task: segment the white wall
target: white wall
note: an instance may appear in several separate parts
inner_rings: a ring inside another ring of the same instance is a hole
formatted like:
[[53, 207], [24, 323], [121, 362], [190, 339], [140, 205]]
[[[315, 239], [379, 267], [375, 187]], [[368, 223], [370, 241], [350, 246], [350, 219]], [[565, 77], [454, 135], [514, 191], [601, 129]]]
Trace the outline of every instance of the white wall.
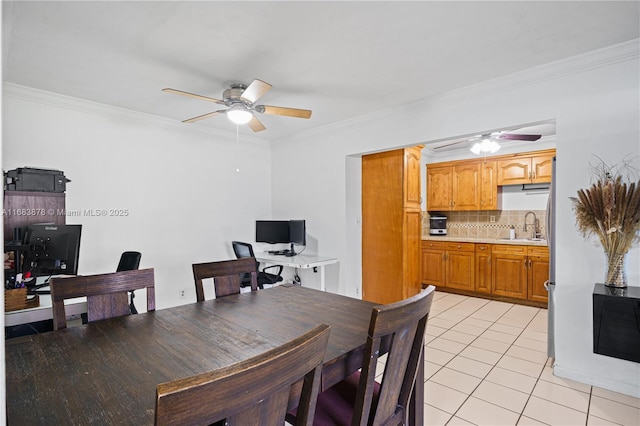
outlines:
[[[318, 240], [318, 250], [321, 254], [338, 256], [341, 260], [338, 284], [329, 290], [357, 296], [361, 289], [360, 274], [359, 186], [352, 182], [358, 179], [357, 162], [349, 160], [350, 156], [475, 133], [484, 129], [503, 128], [519, 124], [555, 119], [557, 124], [557, 221], [556, 360], [556, 374], [640, 397], [640, 364], [592, 354], [592, 310], [591, 297], [594, 283], [603, 276], [605, 266], [602, 251], [593, 242], [585, 241], [577, 231], [568, 198], [589, 184], [588, 164], [595, 154], [610, 162], [617, 162], [627, 154], [638, 156], [640, 152], [640, 94], [638, 58], [638, 40], [616, 47], [530, 70], [509, 77], [433, 98], [408, 106], [378, 113], [274, 142], [273, 149], [273, 195], [274, 213], [292, 211], [297, 216], [306, 218]], [[639, 250], [635, 247], [629, 255], [628, 276], [630, 285], [640, 286]], [[296, 179], [288, 179], [292, 171]]]
[[[129, 209], [127, 217], [67, 217], [67, 223], [81, 223], [83, 227], [79, 267], [80, 274], [114, 272], [122, 251], [135, 250], [142, 252], [141, 267], [154, 267], [156, 274], [156, 299], [158, 308], [196, 301], [191, 268], [192, 263], [234, 258], [230, 243], [233, 239], [253, 241], [255, 218], [271, 218], [270, 164], [270, 143], [255, 139], [242, 130], [238, 147], [234, 134], [208, 132], [182, 123], [14, 86], [5, 86], [3, 101], [3, 170], [28, 166], [61, 169], [72, 182], [68, 183], [66, 196], [67, 210], [100, 209]], [[178, 299], [178, 289], [186, 289], [186, 298]], [[234, 171], [239, 164], [240, 172]]]

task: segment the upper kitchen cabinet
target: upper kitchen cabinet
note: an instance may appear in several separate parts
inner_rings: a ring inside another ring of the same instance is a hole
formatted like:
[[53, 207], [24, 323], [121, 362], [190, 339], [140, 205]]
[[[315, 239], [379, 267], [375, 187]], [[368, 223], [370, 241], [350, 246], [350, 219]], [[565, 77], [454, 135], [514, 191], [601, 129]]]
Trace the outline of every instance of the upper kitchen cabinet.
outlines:
[[498, 210], [500, 202], [498, 191], [496, 161], [484, 161], [473, 160], [442, 163], [427, 164], [427, 210], [432, 211], [461, 211]]
[[503, 185], [541, 183], [550, 183], [552, 174], [552, 160], [555, 155], [555, 150], [547, 150], [535, 152], [519, 154], [509, 157], [501, 157], [498, 161], [498, 174], [497, 181], [498, 185]]

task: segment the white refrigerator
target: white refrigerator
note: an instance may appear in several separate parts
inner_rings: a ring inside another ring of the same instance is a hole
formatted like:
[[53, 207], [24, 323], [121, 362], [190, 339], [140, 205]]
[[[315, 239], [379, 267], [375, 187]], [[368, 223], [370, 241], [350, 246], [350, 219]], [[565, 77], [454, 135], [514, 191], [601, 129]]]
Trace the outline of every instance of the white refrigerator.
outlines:
[[552, 164], [552, 178], [549, 193], [546, 215], [547, 243], [549, 251], [549, 280], [544, 284], [548, 292], [548, 338], [547, 353], [549, 357], [555, 358], [554, 313], [555, 308], [554, 303], [555, 281], [556, 258], [555, 253], [556, 246], [555, 242], [556, 234], [555, 208], [556, 202], [555, 198], [556, 188], [556, 157], [553, 157]]

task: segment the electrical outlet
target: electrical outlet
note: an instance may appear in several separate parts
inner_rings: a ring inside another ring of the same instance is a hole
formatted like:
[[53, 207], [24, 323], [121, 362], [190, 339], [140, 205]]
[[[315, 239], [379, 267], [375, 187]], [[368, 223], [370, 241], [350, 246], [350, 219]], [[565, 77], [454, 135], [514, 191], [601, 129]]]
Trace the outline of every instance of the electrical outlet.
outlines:
[[495, 223], [496, 219], [496, 217], [492, 215], [490, 217], [490, 223]]
[[179, 292], [179, 297], [180, 299], [184, 299], [186, 296], [186, 290], [184, 289], [180, 289]]

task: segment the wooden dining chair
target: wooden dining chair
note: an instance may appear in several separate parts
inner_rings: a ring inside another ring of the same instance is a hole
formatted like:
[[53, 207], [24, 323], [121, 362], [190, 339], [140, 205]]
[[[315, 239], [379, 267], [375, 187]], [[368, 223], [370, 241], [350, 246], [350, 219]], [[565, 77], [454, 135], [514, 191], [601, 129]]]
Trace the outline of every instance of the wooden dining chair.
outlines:
[[[314, 425], [408, 425], [408, 406], [415, 383], [419, 363], [422, 357], [425, 330], [435, 290], [434, 285], [412, 297], [398, 302], [374, 307], [371, 318], [363, 361], [361, 370], [353, 374], [334, 386], [319, 394], [316, 407]], [[381, 383], [375, 381], [376, 367], [379, 356], [388, 350]], [[294, 409], [286, 417], [291, 424], [298, 417]]]
[[131, 314], [128, 296], [130, 290], [146, 289], [147, 297], [147, 311], [155, 311], [155, 297], [154, 268], [139, 270], [125, 271], [96, 275], [70, 277], [66, 278], [51, 278], [50, 285], [53, 313], [54, 330], [66, 328], [67, 324], [66, 319], [65, 305], [64, 300], [73, 298], [82, 297], [87, 297], [87, 318], [89, 322], [119, 316]]
[[283, 425], [291, 393], [296, 396], [302, 382], [301, 393], [296, 398], [298, 405], [298, 416], [295, 425], [309, 425], [313, 423], [314, 413], [320, 382], [323, 361], [328, 340], [330, 327], [322, 324], [299, 337], [281, 346], [249, 359], [227, 367], [193, 376], [159, 384], [156, 390], [155, 425], [211, 424], [226, 419], [227, 425]]
[[257, 291], [257, 269], [255, 259], [248, 258], [229, 260], [195, 264], [192, 265], [194, 279], [196, 291], [196, 298], [198, 302], [205, 301], [203, 279], [213, 278], [214, 284], [215, 297], [217, 298], [240, 293], [241, 282], [242, 278], [245, 274], [249, 274], [251, 278], [251, 291]]

